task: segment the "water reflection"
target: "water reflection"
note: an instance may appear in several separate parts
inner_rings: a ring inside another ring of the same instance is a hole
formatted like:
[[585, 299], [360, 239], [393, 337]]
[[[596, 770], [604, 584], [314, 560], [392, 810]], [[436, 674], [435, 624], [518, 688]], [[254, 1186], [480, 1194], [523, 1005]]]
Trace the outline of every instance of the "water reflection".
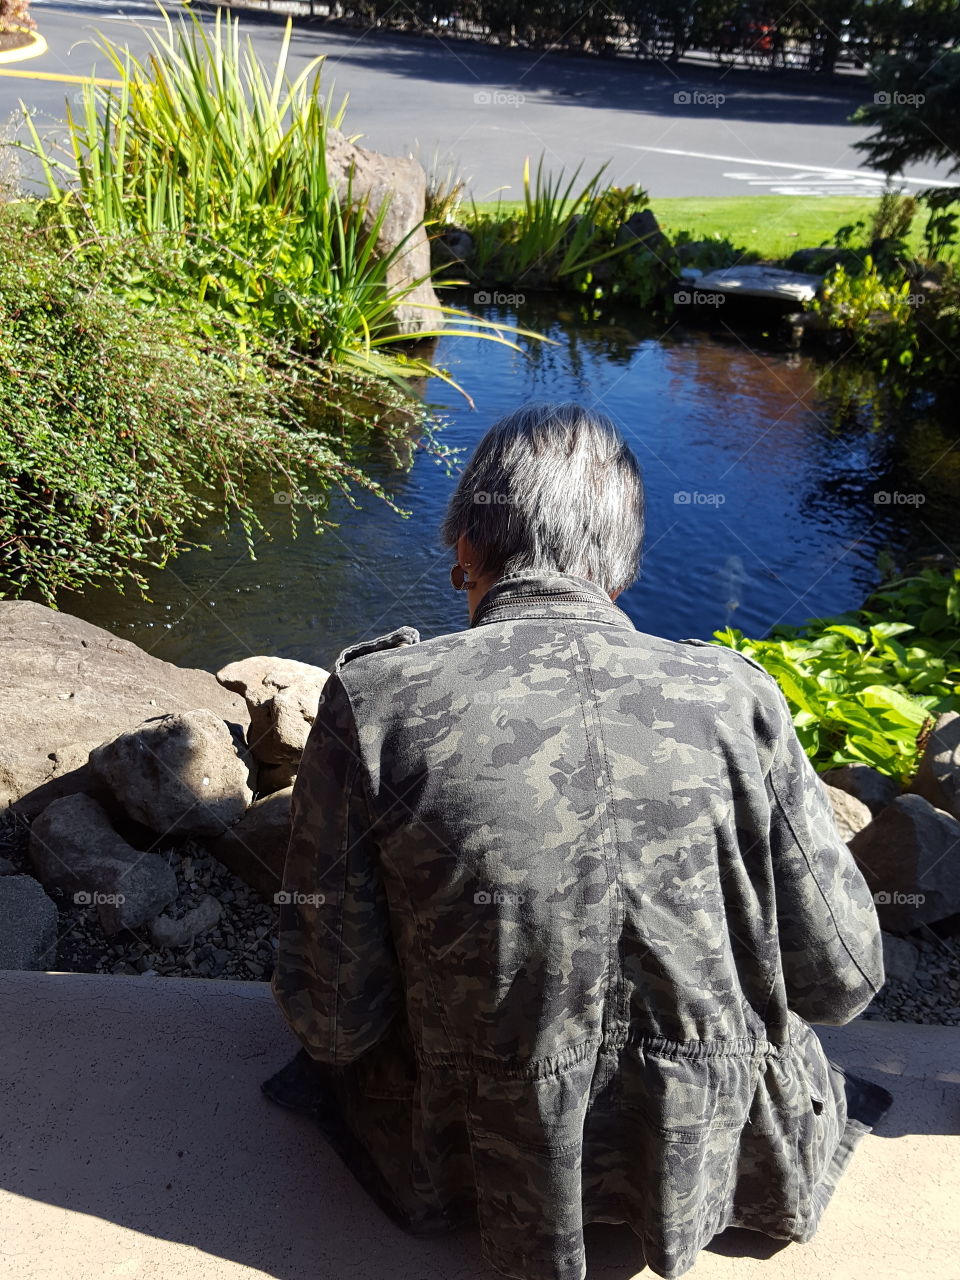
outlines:
[[[575, 399], [609, 413], [628, 437], [644, 468], [648, 497], [648, 539], [642, 580], [619, 601], [641, 629], [675, 638], [708, 635], [728, 623], [758, 636], [777, 623], [855, 607], [877, 580], [877, 553], [888, 550], [899, 556], [957, 545], [953, 510], [960, 487], [960, 458], [955, 434], [944, 420], [883, 408], [858, 373], [849, 385], [808, 357], [761, 350], [728, 329], [706, 335], [626, 316], [604, 321], [542, 306], [495, 317], [549, 333], [556, 345], [529, 344], [522, 353], [463, 339], [442, 340], [436, 357], [475, 398], [474, 412], [443, 383], [429, 387], [430, 399], [448, 423], [444, 443], [468, 451], [493, 420], [527, 399]], [[436, 530], [455, 480], [435, 458], [420, 452], [408, 475], [391, 472], [388, 459], [372, 453], [369, 466], [411, 515], [403, 520], [374, 498], [363, 495], [359, 512], [336, 494], [328, 514], [338, 527], [291, 539], [288, 512], [265, 491], [260, 502], [271, 539], [257, 538], [255, 562], [247, 559], [241, 529], [200, 531], [212, 550], [186, 553], [165, 570], [150, 574], [150, 601], [103, 588], [61, 605], [169, 659], [211, 668], [249, 653], [276, 653], [328, 665], [343, 644], [408, 623], [428, 636], [465, 626], [464, 602], [448, 585], [449, 555], [440, 548]]]

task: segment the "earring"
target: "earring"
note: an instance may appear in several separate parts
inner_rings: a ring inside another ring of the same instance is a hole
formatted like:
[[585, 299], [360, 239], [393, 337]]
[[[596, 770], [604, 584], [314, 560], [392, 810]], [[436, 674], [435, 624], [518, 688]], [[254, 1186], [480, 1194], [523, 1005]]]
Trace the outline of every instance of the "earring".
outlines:
[[458, 562], [451, 567], [450, 574], [451, 585], [455, 590], [460, 591], [472, 588], [478, 584], [474, 581], [468, 581], [466, 571], [472, 566], [468, 565], [462, 567]]

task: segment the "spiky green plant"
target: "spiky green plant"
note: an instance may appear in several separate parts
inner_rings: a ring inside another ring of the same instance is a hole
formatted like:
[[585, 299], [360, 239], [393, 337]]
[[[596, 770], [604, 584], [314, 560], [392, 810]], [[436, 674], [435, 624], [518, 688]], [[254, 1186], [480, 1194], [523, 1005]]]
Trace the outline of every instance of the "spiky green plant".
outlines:
[[[102, 35], [98, 44], [116, 75], [116, 86], [83, 86], [79, 111], [67, 106], [68, 151], [62, 160], [42, 141], [28, 113], [33, 152], [41, 161], [47, 188], [47, 220], [59, 226], [71, 245], [89, 257], [110, 246], [109, 261], [116, 265], [115, 245], [131, 244], [136, 266], [113, 281], [118, 288], [133, 287], [139, 300], [170, 291], [170, 281], [179, 275], [184, 289], [231, 328], [242, 352], [261, 334], [291, 342], [312, 355], [400, 381], [437, 372], [419, 358], [389, 355], [404, 338], [395, 330], [395, 309], [423, 280], [388, 285], [392, 265], [409, 248], [405, 241], [382, 253], [377, 241], [388, 206], [370, 210], [327, 170], [328, 131], [342, 124], [344, 107], [321, 95], [321, 58], [314, 58], [293, 80], [288, 74], [291, 28], [288, 23], [273, 72], [266, 71], [249, 39], [242, 41], [239, 21], [219, 11], [210, 31], [196, 16], [176, 24], [165, 14], [160, 31], [150, 33], [150, 51], [143, 60]], [[504, 330], [448, 308], [438, 308], [436, 333], [452, 318], [459, 331], [502, 339]], [[153, 278], [143, 271], [144, 247], [178, 268]]]

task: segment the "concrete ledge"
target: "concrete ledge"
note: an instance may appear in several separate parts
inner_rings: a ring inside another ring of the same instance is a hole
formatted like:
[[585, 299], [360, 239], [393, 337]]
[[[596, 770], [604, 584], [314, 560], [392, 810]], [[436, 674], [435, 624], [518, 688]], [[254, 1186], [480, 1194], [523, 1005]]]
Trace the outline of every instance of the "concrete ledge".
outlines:
[[[259, 1082], [286, 1062], [295, 1048], [265, 985], [214, 981], [13, 972], [0, 974], [0, 1017], [6, 1048], [0, 1069], [0, 1208], [5, 1226], [0, 1251], [0, 1273], [22, 1280], [333, 1280], [491, 1280], [472, 1230], [441, 1240], [419, 1241], [403, 1235], [377, 1212], [310, 1125], [264, 1101]], [[702, 1256], [690, 1276], [777, 1280], [958, 1280], [960, 1273], [960, 1029], [860, 1021], [847, 1028], [822, 1030], [830, 1056], [889, 1087], [897, 1101], [877, 1132], [862, 1143], [813, 1243], [785, 1246], [749, 1232], [729, 1232]], [[591, 1227], [591, 1280], [626, 1280], [637, 1271], [638, 1243], [625, 1228]]]

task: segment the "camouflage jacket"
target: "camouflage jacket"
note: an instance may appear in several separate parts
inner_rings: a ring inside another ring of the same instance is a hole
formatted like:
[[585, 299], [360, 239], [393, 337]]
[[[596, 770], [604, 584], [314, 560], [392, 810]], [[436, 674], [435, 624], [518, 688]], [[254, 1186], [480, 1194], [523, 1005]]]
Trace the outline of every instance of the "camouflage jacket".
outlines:
[[742, 655], [701, 641], [671, 642], [641, 633], [598, 587], [577, 577], [503, 578], [484, 598], [468, 630], [417, 643], [395, 632], [384, 649], [343, 661], [324, 689], [295, 788], [274, 991], [289, 1024], [324, 1073], [347, 1135], [337, 1145], [372, 1192], [410, 1229], [428, 1231], [478, 1217], [485, 1255], [496, 1269], [519, 1280], [583, 1280], [583, 1225], [593, 1221], [629, 1223], [652, 1270], [663, 1278], [682, 1275], [714, 1234], [732, 1224], [799, 1241], [810, 1238], [861, 1127], [848, 1114], [843, 1074], [827, 1061], [808, 1022], [843, 1024], [863, 1009], [884, 981], [874, 901], [835, 827], [827, 795], [797, 741], [785, 701], [773, 680]]

